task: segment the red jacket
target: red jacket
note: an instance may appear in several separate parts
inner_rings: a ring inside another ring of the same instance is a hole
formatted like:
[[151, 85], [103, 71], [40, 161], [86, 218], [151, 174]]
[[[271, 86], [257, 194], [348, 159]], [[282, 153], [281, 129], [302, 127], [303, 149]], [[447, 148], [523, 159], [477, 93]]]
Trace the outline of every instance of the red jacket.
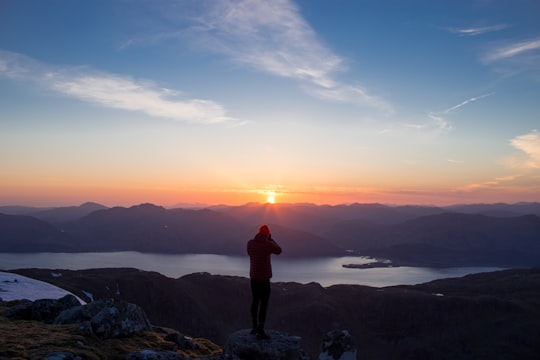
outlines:
[[250, 278], [257, 280], [269, 280], [272, 276], [271, 258], [270, 258], [271, 254], [279, 255], [282, 251], [281, 247], [273, 240], [261, 234], [257, 234], [254, 239], [248, 241], [247, 246], [247, 252], [250, 257]]

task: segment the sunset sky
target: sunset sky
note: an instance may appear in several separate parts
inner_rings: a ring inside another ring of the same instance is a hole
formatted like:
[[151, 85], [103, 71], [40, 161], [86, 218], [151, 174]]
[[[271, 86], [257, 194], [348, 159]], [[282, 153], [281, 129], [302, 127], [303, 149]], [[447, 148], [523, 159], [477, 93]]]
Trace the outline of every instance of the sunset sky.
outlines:
[[540, 1], [534, 0], [401, 1], [369, 0], [236, 1], [222, 0], [91, 0], [1, 0], [0, 5], [0, 205], [65, 206], [91, 201], [110, 206], [128, 206], [146, 202], [167, 206], [182, 204], [239, 204], [264, 201], [273, 193], [276, 203], [310, 202], [320, 204], [365, 203], [442, 205], [459, 203], [540, 201]]

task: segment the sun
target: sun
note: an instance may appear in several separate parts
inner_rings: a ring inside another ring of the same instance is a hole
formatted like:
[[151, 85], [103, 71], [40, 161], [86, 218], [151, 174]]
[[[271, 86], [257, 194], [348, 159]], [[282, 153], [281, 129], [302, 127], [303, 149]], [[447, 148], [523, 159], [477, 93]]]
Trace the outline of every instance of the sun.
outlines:
[[275, 202], [275, 194], [274, 192], [271, 192], [267, 193], [267, 203], [272, 204], [276, 203]]

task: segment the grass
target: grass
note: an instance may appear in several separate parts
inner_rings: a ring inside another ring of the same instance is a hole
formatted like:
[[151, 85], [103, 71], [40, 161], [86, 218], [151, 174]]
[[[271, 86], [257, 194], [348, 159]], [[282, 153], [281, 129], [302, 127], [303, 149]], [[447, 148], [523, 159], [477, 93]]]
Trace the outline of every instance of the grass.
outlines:
[[[158, 332], [146, 332], [128, 337], [116, 339], [101, 339], [91, 334], [80, 332], [78, 324], [61, 325], [40, 323], [36, 321], [12, 320], [0, 315], [0, 357], [6, 357], [12, 359], [40, 359], [46, 355], [55, 352], [70, 352], [84, 359], [125, 359], [128, 354], [139, 350], [148, 349], [156, 351], [175, 351], [191, 358], [210, 357], [219, 355], [222, 351], [221, 347], [206, 339], [192, 339], [199, 347], [195, 350], [177, 350], [176, 344], [164, 339], [165, 334]], [[0, 303], [0, 314], [18, 302], [16, 301]]]

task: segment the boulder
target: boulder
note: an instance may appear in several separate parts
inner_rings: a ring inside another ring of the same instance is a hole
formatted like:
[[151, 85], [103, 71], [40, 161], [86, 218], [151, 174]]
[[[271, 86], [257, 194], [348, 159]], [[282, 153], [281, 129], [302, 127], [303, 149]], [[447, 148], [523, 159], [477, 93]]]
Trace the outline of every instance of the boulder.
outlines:
[[32, 320], [47, 323], [52, 323], [57, 316], [62, 312], [75, 306], [79, 306], [80, 304], [79, 300], [74, 295], [67, 295], [59, 299], [43, 299], [32, 301], [26, 300], [22, 300], [21, 303], [7, 310], [4, 314], [5, 317], [26, 320]]
[[321, 345], [321, 352], [319, 356], [319, 360], [356, 360], [357, 353], [354, 340], [347, 330], [334, 330], [327, 333]]
[[101, 300], [82, 306], [74, 307], [64, 311], [57, 316], [53, 323], [59, 324], [80, 323], [80, 330], [91, 332], [102, 338], [115, 338], [127, 336], [144, 331], [151, 331], [152, 327], [144, 311], [138, 306], [134, 304], [119, 300], [109, 299]]
[[224, 360], [245, 360], [249, 359], [266, 360], [308, 360], [308, 357], [301, 345], [301, 338], [297, 336], [291, 336], [285, 333], [272, 330], [265, 330], [270, 339], [258, 340], [256, 335], [251, 334], [251, 330], [240, 330], [229, 336], [224, 348]]

